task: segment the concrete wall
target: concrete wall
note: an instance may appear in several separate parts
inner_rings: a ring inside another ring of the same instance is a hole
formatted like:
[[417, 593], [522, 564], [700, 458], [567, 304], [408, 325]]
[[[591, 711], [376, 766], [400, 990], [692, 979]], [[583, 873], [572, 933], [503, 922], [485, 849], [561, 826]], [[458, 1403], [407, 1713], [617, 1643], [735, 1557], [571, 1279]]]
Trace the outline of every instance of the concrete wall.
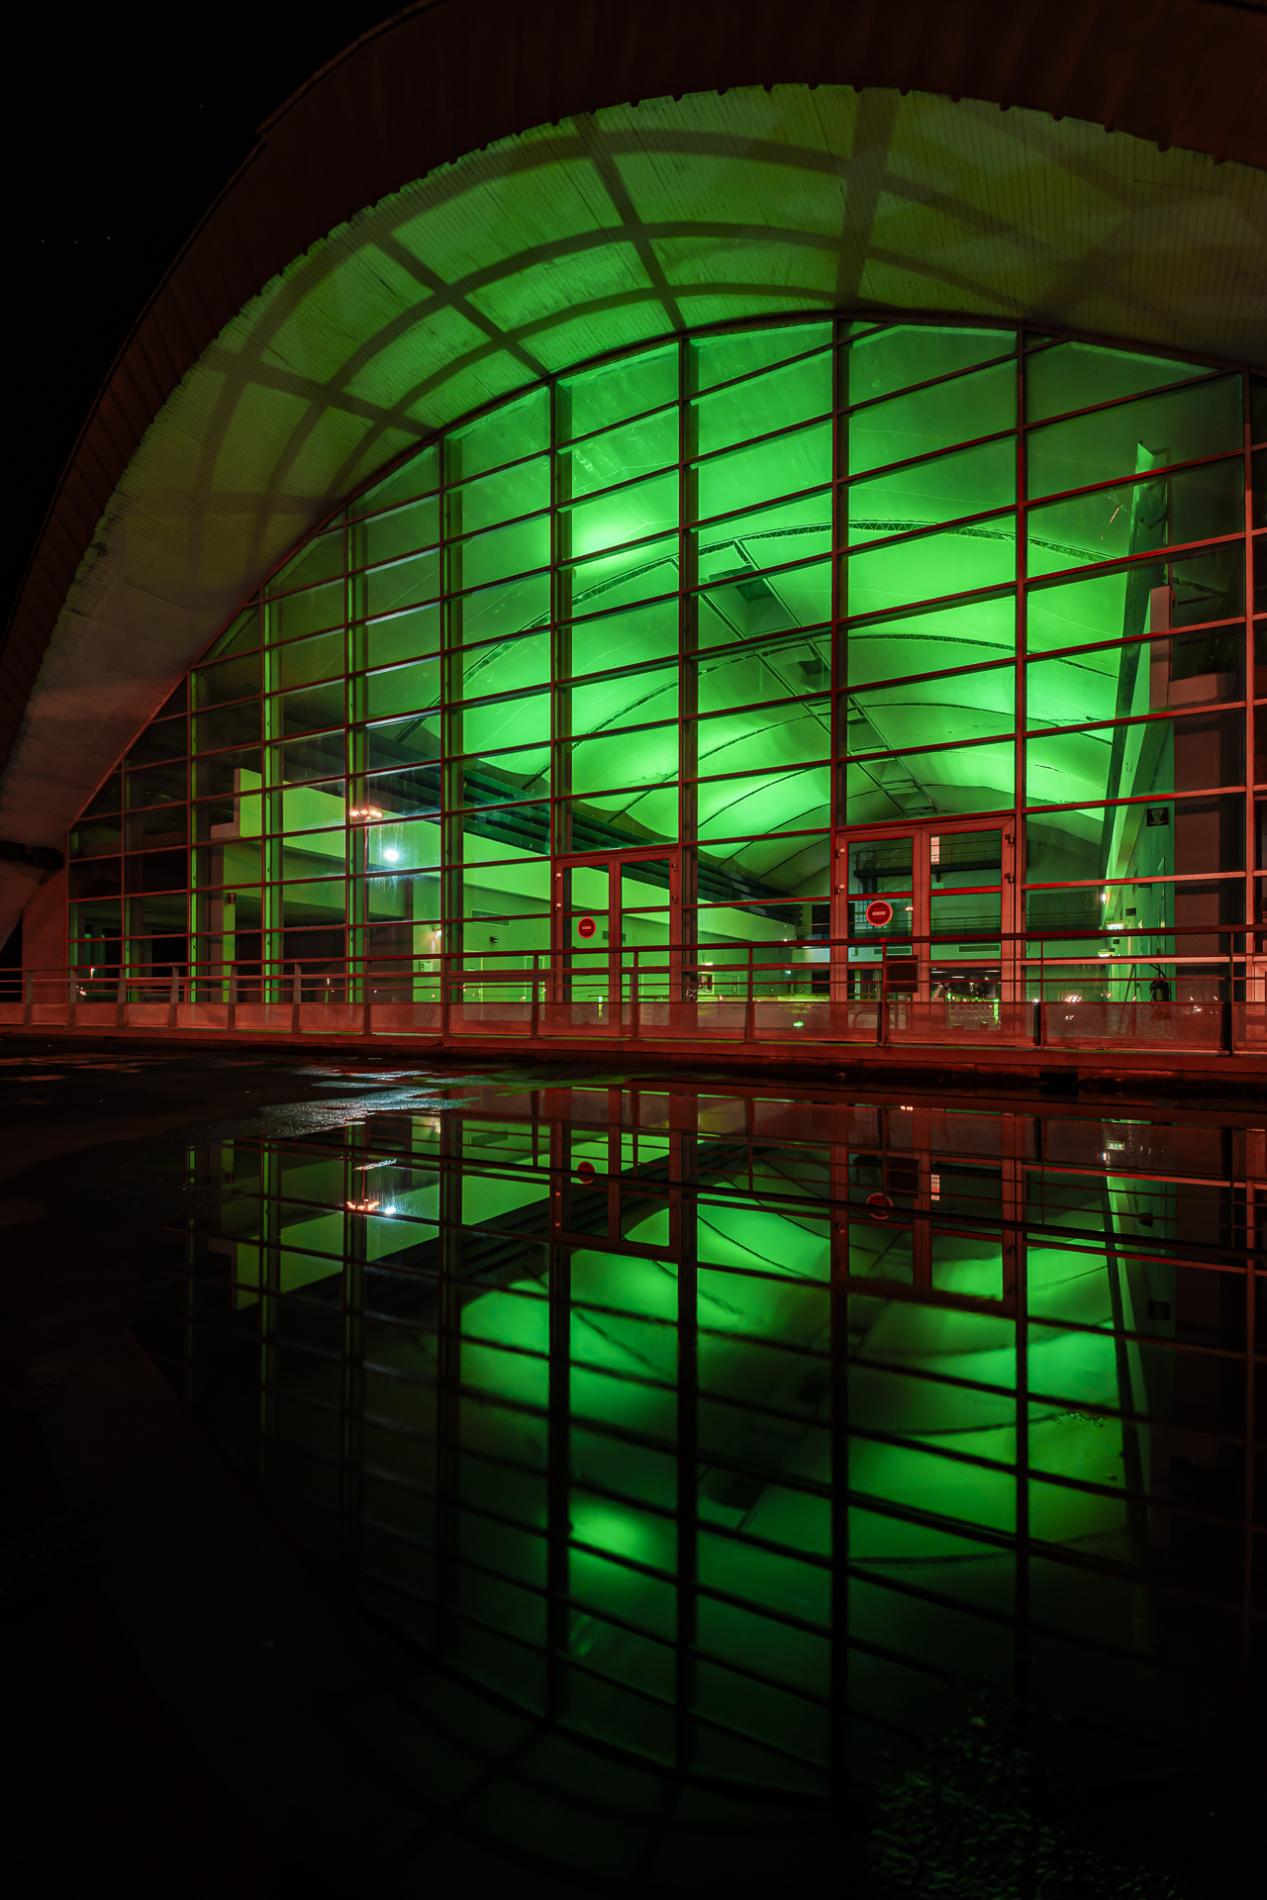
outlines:
[[23, 970], [63, 970], [66, 963], [66, 915], [68, 871], [64, 868], [49, 876], [36, 888], [28, 900], [23, 915]]

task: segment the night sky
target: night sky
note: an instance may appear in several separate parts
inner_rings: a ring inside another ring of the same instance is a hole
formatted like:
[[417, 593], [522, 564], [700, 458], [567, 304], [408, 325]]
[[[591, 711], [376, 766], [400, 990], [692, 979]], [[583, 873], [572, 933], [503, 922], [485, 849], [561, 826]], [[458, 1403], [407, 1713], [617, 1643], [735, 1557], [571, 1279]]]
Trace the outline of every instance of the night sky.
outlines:
[[26, 8], [9, 25], [3, 144], [10, 245], [4, 318], [14, 402], [7, 460], [20, 475], [11, 488], [0, 581], [0, 628], [4, 625], [62, 469], [116, 353], [142, 307], [201, 215], [255, 143], [257, 129], [305, 79], [357, 36], [403, 9], [389, 0], [349, 0], [325, 9], [227, 0], [210, 11], [129, 6], [109, 10]]

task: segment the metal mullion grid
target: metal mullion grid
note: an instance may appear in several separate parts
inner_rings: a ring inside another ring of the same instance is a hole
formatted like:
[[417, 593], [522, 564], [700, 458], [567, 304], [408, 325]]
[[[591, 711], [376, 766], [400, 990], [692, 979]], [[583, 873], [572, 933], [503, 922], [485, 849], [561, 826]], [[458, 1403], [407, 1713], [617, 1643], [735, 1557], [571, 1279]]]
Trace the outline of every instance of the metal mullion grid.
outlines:
[[694, 514], [696, 495], [691, 452], [694, 448], [694, 409], [691, 404], [691, 342], [685, 338], [677, 339], [678, 408], [678, 708], [678, 849], [670, 856], [670, 944], [677, 942], [682, 948], [669, 951], [670, 1003], [680, 1001], [688, 991], [688, 958], [695, 954], [698, 878], [698, 737], [695, 715], [698, 706], [697, 639], [697, 605], [691, 589], [696, 578]]
[[[547, 956], [547, 995], [553, 1002], [563, 1002], [569, 993], [571, 870], [557, 861], [571, 852], [573, 815], [570, 795], [572, 783], [572, 694], [567, 684], [572, 668], [572, 622], [564, 613], [564, 569], [561, 557], [561, 489], [565, 465], [558, 437], [560, 393], [557, 383], [549, 391], [549, 562], [550, 768], [548, 827], [551, 856]], [[572, 607], [570, 577], [567, 584], [567, 606]], [[540, 1002], [534, 988], [534, 1007]]]
[[[1247, 978], [1251, 959], [1256, 953], [1257, 856], [1255, 782], [1257, 777], [1255, 745], [1256, 695], [1255, 663], [1254, 578], [1255, 545], [1253, 535], [1253, 433], [1250, 377], [1248, 371], [1242, 372], [1244, 582], [1245, 645], [1242, 689], [1245, 701], [1244, 753], [1243, 768], [1245, 788], [1243, 863], [1245, 889], [1243, 911], [1245, 931], [1242, 941], [1242, 970]], [[1234, 1002], [1234, 983], [1229, 982], [1229, 1002]], [[1247, 1428], [1247, 1461], [1252, 1432]], [[1245, 983], [1245, 1002], [1249, 1003], [1249, 983]], [[1234, 1012], [1232, 1048], [1236, 1047]]]
[[[462, 647], [454, 645], [454, 596], [464, 591], [451, 585], [449, 572], [448, 501], [449, 437], [441, 435], [437, 447], [438, 505], [437, 550], [441, 611], [440, 647], [440, 816], [441, 840], [440, 911], [440, 987], [442, 1035], [448, 1033], [450, 1008], [455, 994], [460, 1002], [465, 986], [452, 983], [453, 955], [457, 952], [460, 970], [464, 963], [463, 895], [463, 772], [460, 738], [462, 715], [454, 706], [460, 699]], [[459, 692], [452, 691], [456, 679]]]
[[[842, 934], [837, 927], [846, 913], [843, 901], [837, 904], [837, 834], [848, 820], [845, 793], [845, 733], [849, 692], [847, 619], [848, 609], [847, 557], [841, 551], [848, 539], [849, 480], [849, 358], [847, 342], [842, 342], [843, 321], [838, 318], [834, 326], [833, 395], [836, 406], [832, 435], [831, 567], [830, 580], [829, 818], [831, 827], [828, 874], [829, 934]], [[845, 995], [846, 972], [837, 972], [831, 991]], [[833, 955], [831, 961], [834, 971], [840, 959]]]

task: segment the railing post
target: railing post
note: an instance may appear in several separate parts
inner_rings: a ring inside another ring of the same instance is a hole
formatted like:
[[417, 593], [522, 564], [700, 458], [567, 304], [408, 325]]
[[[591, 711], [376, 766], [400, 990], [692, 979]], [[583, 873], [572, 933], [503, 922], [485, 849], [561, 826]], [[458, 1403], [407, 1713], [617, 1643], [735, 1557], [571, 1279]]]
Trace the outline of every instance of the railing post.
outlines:
[[1221, 1047], [1224, 1054], [1232, 1055], [1235, 1051], [1234, 992], [1235, 985], [1234, 964], [1235, 954], [1229, 939], [1228, 966], [1226, 980], [1226, 989], [1221, 1014]]
[[744, 1033], [744, 1043], [755, 1043], [756, 1037], [755, 960], [755, 946], [751, 943], [747, 946]]
[[169, 979], [167, 1018], [167, 1028], [175, 1028], [177, 1020], [177, 1012], [180, 995], [180, 979], [177, 970], [173, 965]]
[[291, 988], [291, 1034], [298, 1034], [300, 1030], [300, 1020], [302, 997], [302, 974], [301, 967], [298, 963], [293, 966]]
[[1034, 1006], [1034, 1024], [1033, 1035], [1035, 1046], [1041, 1050], [1045, 1047], [1046, 1021], [1046, 1006], [1045, 999], [1040, 995]]
[[236, 1016], [238, 997], [238, 973], [236, 963], [230, 966], [228, 982], [228, 997], [226, 1027], [231, 1031], [236, 1028]]
[[33, 971], [27, 971], [24, 976], [23, 987], [23, 1023], [26, 1027], [31, 1023], [34, 1001], [35, 976]]
[[540, 1007], [539, 984], [539, 970], [540, 962], [539, 953], [533, 953], [532, 960], [530, 1008], [530, 1041], [537, 1041], [539, 1034]]
[[73, 1026], [76, 1021], [77, 995], [77, 983], [75, 971], [68, 966], [67, 973], [66, 1002], [67, 1006], [67, 1026]]
[[640, 1035], [640, 997], [638, 951], [635, 946], [630, 973], [630, 1034], [632, 1039], [638, 1039]]
[[116, 987], [115, 1012], [115, 1027], [125, 1027], [126, 1017], [127, 989], [125, 966], [122, 961], [119, 966]]
[[448, 1042], [450, 1033], [451, 1009], [449, 986], [449, 970], [450, 952], [446, 950], [440, 952], [440, 983], [441, 987], [440, 1010], [440, 1033], [442, 1042]]

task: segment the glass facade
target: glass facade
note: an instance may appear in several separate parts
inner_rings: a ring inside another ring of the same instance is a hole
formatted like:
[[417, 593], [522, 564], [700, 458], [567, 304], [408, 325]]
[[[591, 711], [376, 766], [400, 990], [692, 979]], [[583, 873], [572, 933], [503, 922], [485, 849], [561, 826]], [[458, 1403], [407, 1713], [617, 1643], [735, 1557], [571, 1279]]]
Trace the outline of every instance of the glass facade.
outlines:
[[1249, 374], [995, 327], [800, 319], [678, 338], [558, 378], [452, 428], [351, 500], [297, 548], [225, 628], [83, 811], [70, 839], [70, 967], [143, 979], [189, 967], [192, 999], [282, 995], [298, 968], [309, 995], [430, 997], [443, 961], [471, 994], [521, 996], [534, 966], [572, 1003], [720, 994], [735, 951], [757, 962], [756, 991], [776, 996], [793, 979], [836, 1000], [1152, 1002], [1213, 997], [1229, 968], [1243, 985], [1256, 969], [1267, 728], [1254, 694], [1267, 677], [1267, 463], [1267, 401]]

